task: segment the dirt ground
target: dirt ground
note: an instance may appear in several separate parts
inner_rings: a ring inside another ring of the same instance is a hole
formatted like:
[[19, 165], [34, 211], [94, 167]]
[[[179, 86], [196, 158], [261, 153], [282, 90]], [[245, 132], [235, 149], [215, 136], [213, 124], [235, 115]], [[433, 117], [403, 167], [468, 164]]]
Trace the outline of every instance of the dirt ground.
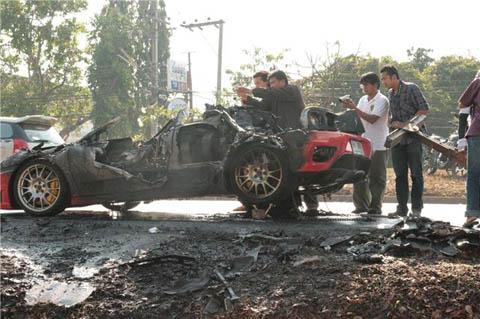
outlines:
[[[6, 217], [1, 223], [1, 318], [314, 318], [480, 318], [480, 251], [463, 252], [452, 257], [421, 245], [407, 246], [375, 255], [363, 255], [370, 247], [377, 251], [395, 236], [395, 229], [374, 229], [378, 223], [396, 224], [396, 220], [347, 220], [333, 216], [329, 220], [308, 219], [286, 223], [267, 221], [252, 221], [231, 217], [198, 221], [152, 220], [113, 220], [101, 215], [62, 215], [50, 219], [36, 219], [23, 216]], [[92, 285], [95, 289], [84, 301], [67, 308], [52, 304], [27, 304], [29, 290], [47, 280]], [[233, 302], [224, 285], [215, 274], [215, 269], [220, 272], [239, 299]], [[83, 278], [75, 271], [79, 266], [99, 271]], [[434, 236], [453, 232], [448, 228], [440, 228]], [[480, 240], [480, 233], [474, 231], [468, 235]], [[404, 238], [413, 238], [411, 233]]]
[[[439, 170], [433, 175], [424, 174], [424, 196], [440, 197], [447, 198], [465, 198], [466, 194], [465, 187], [465, 176], [451, 176], [444, 170]], [[395, 175], [392, 168], [387, 168], [387, 182], [385, 196], [395, 196]], [[337, 193], [338, 194], [348, 195], [352, 194], [353, 186], [351, 185], [346, 185], [343, 190]]]

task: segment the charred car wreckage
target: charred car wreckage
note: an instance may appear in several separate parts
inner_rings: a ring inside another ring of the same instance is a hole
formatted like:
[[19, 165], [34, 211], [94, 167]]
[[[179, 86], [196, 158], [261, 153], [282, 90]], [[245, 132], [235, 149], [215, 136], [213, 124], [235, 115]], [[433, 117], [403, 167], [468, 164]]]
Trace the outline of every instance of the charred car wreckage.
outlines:
[[341, 189], [345, 184], [352, 183], [364, 178], [370, 166], [371, 144], [359, 135], [363, 132], [363, 126], [354, 112], [348, 111], [339, 116], [322, 108], [313, 107], [304, 109], [301, 119], [303, 129], [285, 130], [278, 126], [276, 117], [270, 113], [248, 106], [224, 108], [219, 106], [208, 106], [201, 121], [182, 124], [182, 111], [163, 126], [155, 136], [145, 142], [135, 142], [130, 138], [104, 140], [107, 130], [122, 119], [116, 118], [92, 131], [75, 143], [46, 148], [41, 144], [31, 150], [23, 150], [1, 162], [1, 209], [21, 209], [35, 216], [56, 215], [68, 207], [101, 204], [113, 208], [130, 209], [140, 202], [158, 199], [195, 197], [210, 195], [234, 194], [247, 207], [269, 207], [271, 216], [281, 216], [287, 212], [300, 206], [299, 195], [306, 192], [312, 195], [333, 193]]

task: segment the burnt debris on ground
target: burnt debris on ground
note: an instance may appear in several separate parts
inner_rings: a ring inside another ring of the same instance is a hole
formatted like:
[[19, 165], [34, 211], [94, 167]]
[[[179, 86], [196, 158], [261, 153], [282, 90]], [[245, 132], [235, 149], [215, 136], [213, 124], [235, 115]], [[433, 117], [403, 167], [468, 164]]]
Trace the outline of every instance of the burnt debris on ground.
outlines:
[[[464, 229], [423, 218], [399, 222], [395, 228], [386, 230], [339, 227], [335, 225], [278, 224], [261, 222], [217, 221], [191, 223], [185, 222], [143, 222], [77, 221], [54, 219], [42, 226], [27, 219], [10, 219], [2, 227], [2, 276], [1, 281], [2, 317], [83, 317], [87, 318], [106, 317], [130, 318], [135, 317], [185, 318], [216, 317], [243, 318], [254, 317], [351, 318], [357, 316], [365, 318], [387, 317], [480, 318], [480, 233], [478, 229]], [[40, 294], [33, 294], [44, 282], [63, 290], [85, 288], [84, 299], [66, 306], [56, 299]], [[148, 232], [153, 227], [157, 227], [155, 232]]]

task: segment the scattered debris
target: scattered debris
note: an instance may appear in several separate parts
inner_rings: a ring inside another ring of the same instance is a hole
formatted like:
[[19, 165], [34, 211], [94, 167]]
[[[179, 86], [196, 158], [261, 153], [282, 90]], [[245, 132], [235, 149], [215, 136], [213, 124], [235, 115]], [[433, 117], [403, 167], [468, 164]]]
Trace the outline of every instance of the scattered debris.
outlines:
[[348, 236], [329, 237], [320, 243], [320, 247], [326, 248], [327, 247], [332, 247], [339, 244], [344, 242], [347, 241], [353, 237], [352, 235], [348, 235]]
[[260, 246], [248, 252], [246, 256], [236, 257], [231, 261], [230, 268], [229, 272], [225, 274], [225, 278], [232, 278], [241, 274], [246, 271], [250, 271], [250, 270], [257, 260], [259, 252], [263, 246]]
[[263, 240], [277, 242], [289, 240], [289, 237], [277, 237], [260, 233], [248, 233], [250, 234], [240, 235], [240, 238], [242, 241], [246, 239], [255, 240]]
[[157, 227], [151, 227], [153, 228], [149, 228], [148, 232], [152, 234], [158, 233], [159, 232], [159, 228]]
[[82, 279], [91, 278], [100, 271], [100, 268], [89, 267], [83, 266], [74, 266], [73, 271], [72, 269], [72, 274], [74, 277]]
[[324, 262], [325, 260], [325, 259], [317, 255], [313, 256], [305, 257], [301, 257], [301, 259], [294, 262], [293, 266], [296, 267], [300, 266], [301, 265], [314, 263], [319, 262]]
[[233, 301], [238, 300], [239, 298], [235, 293], [233, 289], [229, 286], [226, 280], [222, 274], [216, 269], [215, 270], [215, 274], [217, 277], [222, 283], [224, 285], [230, 296], [230, 300]]
[[210, 280], [209, 276], [205, 275], [205, 274], [198, 278], [182, 279], [181, 279], [175, 283], [172, 289], [164, 290], [163, 292], [168, 295], [184, 294], [185, 293], [194, 292], [202, 289], [207, 286]]
[[382, 263], [384, 259], [385, 258], [381, 255], [379, 254], [364, 254], [362, 255], [354, 256], [354, 261], [367, 264]]
[[31, 289], [26, 292], [25, 299], [27, 305], [35, 305], [41, 303], [50, 303], [68, 308], [82, 302], [90, 296], [95, 289], [91, 284], [84, 282], [72, 282], [70, 283], [53, 280], [51, 281], [41, 281], [34, 285]]
[[156, 256], [148, 258], [144, 258], [131, 261], [127, 263], [128, 265], [135, 266], [143, 266], [154, 263], [167, 263], [169, 262], [181, 264], [189, 264], [194, 263], [196, 259], [195, 258], [191, 256], [181, 255], [170, 254], [168, 255]]

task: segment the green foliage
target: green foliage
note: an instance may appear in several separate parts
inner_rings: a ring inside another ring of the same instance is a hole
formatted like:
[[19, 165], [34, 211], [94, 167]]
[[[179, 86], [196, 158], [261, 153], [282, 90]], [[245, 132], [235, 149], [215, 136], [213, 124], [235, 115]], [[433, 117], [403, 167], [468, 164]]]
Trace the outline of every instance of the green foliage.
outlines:
[[[160, 117], [168, 115], [164, 107], [160, 106], [154, 83], [155, 73], [159, 76], [160, 89], [158, 93], [166, 93], [166, 80], [167, 60], [169, 56], [169, 32], [166, 20], [165, 4], [160, 0], [159, 21], [159, 39], [158, 70], [153, 67], [151, 37], [155, 19], [152, 7], [155, 2], [151, 1], [133, 1], [129, 2], [112, 0], [104, 7], [101, 15], [97, 16], [94, 25], [94, 30], [91, 35], [91, 39], [93, 46], [92, 63], [89, 69], [89, 81], [94, 101], [94, 108], [92, 115], [95, 125], [99, 125], [120, 114], [124, 117], [123, 121], [111, 132], [112, 136], [124, 136], [136, 134], [147, 135], [152, 133], [151, 123], [155, 123]], [[147, 122], [146, 117], [152, 119]]]
[[260, 48], [255, 48], [251, 50], [243, 50], [243, 52], [251, 63], [241, 64], [238, 71], [228, 69], [224, 72], [229, 75], [232, 86], [250, 86], [252, 82], [252, 77], [256, 72], [264, 70], [267, 71], [272, 71], [276, 69], [285, 69], [289, 66], [284, 61], [285, 55], [288, 51], [286, 49], [278, 53], [273, 54], [271, 53], [267, 53]]
[[434, 51], [430, 49], [420, 48], [415, 49], [413, 46], [412, 48], [408, 49], [407, 50], [407, 54], [410, 59], [410, 64], [416, 69], [421, 72], [423, 72], [434, 60], [433, 58], [428, 55]]
[[[2, 115], [19, 116], [29, 114], [46, 114], [59, 117], [65, 128], [81, 124], [88, 119], [88, 114], [91, 108], [90, 96], [87, 90], [80, 88], [80, 82], [82, 75], [80, 64], [85, 61], [85, 55], [78, 43], [78, 36], [85, 31], [85, 26], [76, 20], [73, 14], [85, 9], [87, 4], [85, 0], [58, 1], [48, 0], [41, 1], [23, 0], [0, 1], [1, 20], [0, 51], [1, 88], [2, 96]], [[68, 135], [69, 130], [62, 130], [64, 136]]]

